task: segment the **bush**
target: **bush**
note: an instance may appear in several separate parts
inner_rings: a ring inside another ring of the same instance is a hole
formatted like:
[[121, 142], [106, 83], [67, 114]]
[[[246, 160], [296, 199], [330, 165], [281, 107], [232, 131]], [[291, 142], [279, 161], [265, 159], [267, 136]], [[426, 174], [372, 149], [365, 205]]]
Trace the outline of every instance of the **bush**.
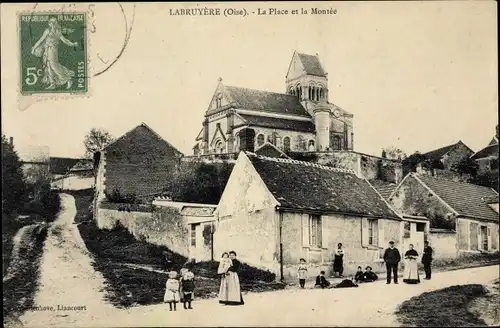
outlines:
[[[259, 269], [242, 262], [242, 267], [239, 273], [239, 278], [241, 282], [254, 282], [258, 281], [267, 282], [274, 282], [276, 278], [276, 275], [267, 270]], [[200, 275], [213, 278], [218, 278], [217, 271], [219, 265], [219, 261], [204, 261], [202, 262], [198, 262], [193, 264], [191, 269], [195, 275]]]
[[121, 193], [119, 189], [115, 188], [112, 192], [105, 191], [105, 195], [108, 202], [115, 203], [117, 203], [136, 204], [140, 202], [134, 193], [124, 194]]
[[31, 198], [24, 206], [24, 212], [28, 214], [33, 214], [38, 215], [42, 217], [47, 221], [53, 221], [57, 215], [60, 210], [61, 206], [59, 195], [56, 191], [52, 190], [48, 182], [42, 182], [36, 184], [30, 185], [29, 188]]

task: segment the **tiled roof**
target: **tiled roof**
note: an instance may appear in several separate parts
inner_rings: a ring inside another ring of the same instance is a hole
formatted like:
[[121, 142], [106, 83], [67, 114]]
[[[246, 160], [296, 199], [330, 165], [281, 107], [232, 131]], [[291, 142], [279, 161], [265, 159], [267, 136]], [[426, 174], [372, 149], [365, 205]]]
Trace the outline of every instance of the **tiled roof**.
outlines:
[[267, 142], [259, 148], [254, 152], [258, 155], [267, 156], [267, 157], [286, 158], [290, 158], [289, 156], [272, 144], [268, 142]]
[[237, 114], [240, 116], [246, 121], [248, 125], [254, 126], [267, 127], [278, 129], [297, 131], [308, 132], [315, 132], [315, 124], [311, 121], [305, 121], [291, 120], [271, 117]]
[[499, 218], [498, 214], [485, 203], [482, 198], [491, 197], [498, 197], [498, 194], [490, 188], [472, 184], [437, 178], [427, 175], [414, 175], [460, 215], [475, 218], [483, 219], [498, 222]]
[[297, 96], [258, 90], [244, 88], [232, 86], [226, 86], [225, 89], [229, 94], [232, 99], [236, 103], [239, 108], [254, 110], [266, 111], [284, 114], [290, 114], [311, 117], [309, 115], [300, 102]]
[[471, 156], [472, 159], [478, 159], [494, 156], [498, 157], [499, 153], [499, 145], [498, 143], [496, 144], [490, 145], [482, 149], [476, 153]]
[[86, 171], [93, 170], [93, 164], [92, 160], [81, 160], [73, 166], [69, 171], [73, 172], [80, 171]]
[[216, 207], [210, 207], [190, 206], [184, 206], [181, 211], [181, 215], [187, 216], [204, 217], [208, 217], [212, 216], [216, 209]]
[[318, 57], [314, 55], [310, 55], [299, 53], [297, 53], [299, 57], [299, 58], [302, 63], [307, 74], [319, 76], [324, 76], [326, 75], [320, 62]]
[[54, 157], [50, 157], [50, 170], [51, 174], [54, 174], [63, 175], [69, 172], [69, 170], [79, 162], [86, 159], [76, 158], [72, 158]]
[[354, 215], [392, 218], [399, 219], [399, 217], [378, 194], [368, 181], [355, 175], [353, 171], [339, 169], [293, 160], [263, 157], [250, 153], [246, 153], [249, 159], [268, 188], [282, 207], [297, 210], [309, 210], [322, 212], [339, 213]]
[[442, 156], [443, 156], [456, 146], [458, 144], [454, 144], [447, 146], [428, 152], [423, 154], [424, 157], [431, 160], [438, 160], [442, 158]]
[[381, 195], [383, 198], [387, 200], [397, 186], [397, 184], [392, 183], [379, 180], [374, 180], [370, 182]]

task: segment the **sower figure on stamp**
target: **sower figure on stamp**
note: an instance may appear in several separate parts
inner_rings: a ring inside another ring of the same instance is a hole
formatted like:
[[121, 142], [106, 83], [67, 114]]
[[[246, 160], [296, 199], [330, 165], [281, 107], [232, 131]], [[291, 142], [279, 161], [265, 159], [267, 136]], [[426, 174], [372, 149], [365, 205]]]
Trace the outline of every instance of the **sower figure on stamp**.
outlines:
[[425, 240], [424, 245], [422, 260], [423, 266], [424, 264], [425, 277], [426, 281], [431, 279], [431, 265], [432, 261], [433, 249], [429, 246], [429, 242]]
[[394, 247], [394, 241], [390, 241], [389, 244], [389, 248], [386, 249], [384, 255], [384, 261], [386, 265], [387, 273], [387, 284], [390, 284], [391, 280], [391, 272], [394, 276], [394, 283], [397, 284], [398, 282], [398, 265], [401, 259], [401, 256], [397, 248]]
[[47, 89], [54, 89], [59, 86], [67, 85], [66, 89], [70, 89], [72, 85], [72, 79], [75, 75], [75, 72], [60, 64], [58, 56], [58, 46], [60, 41], [61, 41], [68, 46], [73, 47], [79, 46], [77, 42], [72, 42], [65, 38], [62, 33], [61, 27], [55, 17], [49, 18], [48, 27], [40, 38], [31, 49], [32, 54], [43, 59], [43, 64], [44, 74], [41, 82], [48, 85]]

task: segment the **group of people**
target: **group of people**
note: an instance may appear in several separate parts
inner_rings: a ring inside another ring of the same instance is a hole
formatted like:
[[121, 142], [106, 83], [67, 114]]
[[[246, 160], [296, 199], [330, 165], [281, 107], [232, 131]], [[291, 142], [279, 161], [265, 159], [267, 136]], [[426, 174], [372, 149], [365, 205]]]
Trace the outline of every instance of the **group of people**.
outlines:
[[184, 306], [184, 309], [192, 309], [192, 302], [194, 294], [194, 274], [189, 268], [185, 266], [180, 271], [180, 277], [181, 278], [177, 279], [178, 273], [175, 271], [170, 271], [168, 275], [169, 277], [166, 282], [166, 288], [164, 296], [164, 302], [169, 304], [170, 311], [176, 311], [176, 307], [177, 303], [182, 302]]
[[[237, 256], [236, 252], [232, 251], [223, 253], [217, 272], [220, 278], [219, 303], [226, 305], [243, 305], [244, 303], [241, 291], [240, 283], [238, 274], [241, 268], [241, 263], [237, 260]], [[177, 272], [172, 270], [168, 274], [169, 277], [166, 282], [166, 287], [164, 297], [164, 302], [169, 304], [170, 311], [176, 311], [177, 303], [182, 302], [184, 305], [184, 309], [192, 309], [192, 302], [194, 298], [194, 291], [195, 287], [194, 280], [194, 273], [190, 271], [188, 263], [180, 271], [180, 276], [179, 280]]]
[[[413, 244], [409, 244], [409, 250], [403, 255], [406, 262], [404, 267], [403, 282], [410, 284], [415, 284], [420, 282], [420, 277], [418, 271], [418, 262], [419, 254], [414, 248]], [[383, 259], [385, 263], [387, 272], [387, 284], [390, 284], [392, 279], [396, 285], [398, 282], [398, 267], [401, 260], [401, 256], [399, 250], [394, 246], [394, 242], [390, 241], [389, 246], [384, 253]], [[369, 283], [377, 280], [378, 276], [372, 270], [372, 266], [367, 266], [364, 272], [359, 265], [357, 271], [352, 280], [346, 279], [334, 287], [357, 287], [356, 283]], [[338, 243], [334, 256], [333, 271], [335, 276], [342, 278], [344, 269], [343, 260], [345, 254], [342, 243]], [[433, 251], [429, 245], [428, 241], [424, 241], [424, 245], [422, 260], [424, 267], [426, 280], [431, 280], [431, 267]], [[305, 258], [300, 258], [297, 273], [300, 287], [305, 289], [305, 283], [307, 276], [308, 269]], [[316, 277], [315, 288], [328, 288], [332, 287], [331, 283], [325, 278], [325, 271], [320, 271], [320, 274]]]

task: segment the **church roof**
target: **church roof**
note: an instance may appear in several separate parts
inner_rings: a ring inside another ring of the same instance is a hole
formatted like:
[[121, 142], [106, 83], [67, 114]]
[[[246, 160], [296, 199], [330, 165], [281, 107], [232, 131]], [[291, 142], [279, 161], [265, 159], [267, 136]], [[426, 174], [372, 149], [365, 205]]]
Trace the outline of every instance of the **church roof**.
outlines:
[[268, 189], [280, 204], [282, 208], [301, 211], [315, 211], [327, 213], [339, 213], [353, 215], [401, 219], [388, 204], [376, 191], [366, 179], [357, 176], [353, 171], [334, 168], [311, 163], [287, 159], [260, 156], [250, 153], [245, 153]]
[[225, 86], [226, 91], [239, 108], [253, 110], [265, 111], [270, 112], [303, 116], [310, 116], [300, 102], [297, 96], [258, 90], [231, 86]]
[[312, 121], [302, 121], [286, 119], [272, 117], [248, 115], [242, 114], [238, 114], [248, 125], [253, 126], [268, 127], [277, 129], [297, 131], [308, 132], [315, 132], [315, 126]]
[[310, 55], [299, 53], [297, 53], [301, 62], [304, 67], [306, 74], [320, 76], [326, 76], [326, 73], [323, 68], [321, 64], [317, 55]]

